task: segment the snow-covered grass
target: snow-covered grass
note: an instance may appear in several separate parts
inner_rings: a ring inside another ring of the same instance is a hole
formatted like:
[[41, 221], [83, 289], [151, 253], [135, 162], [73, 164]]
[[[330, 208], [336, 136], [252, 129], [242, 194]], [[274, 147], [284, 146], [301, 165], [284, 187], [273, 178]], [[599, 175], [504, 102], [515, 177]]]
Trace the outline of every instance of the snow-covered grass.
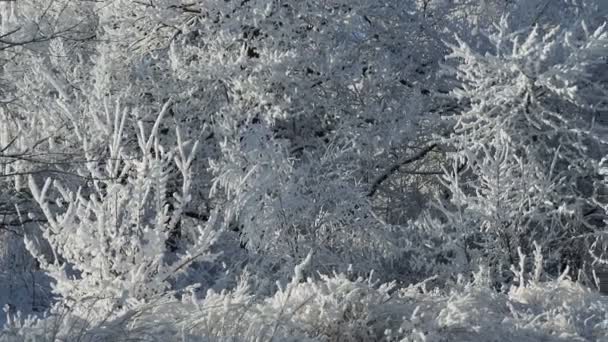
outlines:
[[296, 277], [272, 296], [259, 298], [250, 295], [245, 278], [235, 290], [218, 293], [209, 291], [203, 299], [198, 299], [194, 291], [177, 296], [165, 295], [124, 313], [118, 308], [104, 319], [95, 321], [90, 320], [91, 314], [87, 308], [90, 303], [79, 303], [70, 309], [55, 307], [45, 318], [27, 318], [11, 316], [0, 337], [0, 341], [112, 341], [127, 340], [150, 341], [497, 341], [598, 341], [608, 340], [608, 297], [564, 277], [544, 282], [530, 281], [521, 286], [513, 286], [506, 292], [495, 291], [478, 278], [468, 282], [458, 281], [447, 288], [427, 291], [421, 286], [398, 288], [393, 284], [376, 284], [369, 279], [351, 279], [342, 273], [313, 280]]

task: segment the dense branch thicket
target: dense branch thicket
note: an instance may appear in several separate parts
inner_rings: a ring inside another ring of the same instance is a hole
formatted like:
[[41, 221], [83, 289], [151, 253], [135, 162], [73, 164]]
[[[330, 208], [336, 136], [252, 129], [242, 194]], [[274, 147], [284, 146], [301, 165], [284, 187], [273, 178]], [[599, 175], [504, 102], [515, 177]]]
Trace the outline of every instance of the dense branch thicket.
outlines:
[[132, 1], [0, 0], [0, 300], [6, 315], [0, 341], [231, 340], [399, 341], [522, 340], [607, 340], [606, 301], [597, 293], [598, 271], [608, 264], [608, 4], [600, 0], [379, 0], [182, 0]]

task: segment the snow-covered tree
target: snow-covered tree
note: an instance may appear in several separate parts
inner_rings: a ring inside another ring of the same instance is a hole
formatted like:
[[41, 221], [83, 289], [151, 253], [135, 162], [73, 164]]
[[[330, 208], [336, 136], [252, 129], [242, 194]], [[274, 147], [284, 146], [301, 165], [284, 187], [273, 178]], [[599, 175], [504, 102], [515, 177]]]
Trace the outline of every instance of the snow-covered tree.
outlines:
[[[586, 286], [597, 286], [599, 272], [586, 272], [606, 262], [608, 194], [606, 179], [608, 47], [605, 22], [608, 6], [598, 0], [323, 0], [140, 0], [22, 0], [0, 2], [0, 251], [0, 301], [7, 297], [7, 326], [0, 334], [0, 340], [149, 340], [233, 339], [238, 340], [486, 340], [495, 333], [526, 339], [558, 332], [566, 339], [601, 339], [607, 335], [601, 312], [606, 307]], [[47, 309], [41, 317], [26, 317], [38, 304]], [[555, 306], [547, 299], [552, 290], [562, 296]], [[572, 274], [581, 284], [568, 282]]]
[[548, 256], [547, 261], [554, 269], [568, 264], [581, 269], [588, 260], [589, 237], [603, 232], [605, 211], [597, 202], [599, 174], [598, 165], [607, 142], [602, 129], [602, 117], [607, 111], [605, 74], [596, 71], [605, 68], [608, 49], [608, 35], [604, 25], [592, 29], [583, 24], [576, 30], [553, 27], [535, 27], [523, 32], [509, 30], [508, 19], [504, 18], [488, 38], [496, 49], [483, 55], [462, 41], [458, 41], [449, 57], [458, 61], [457, 68], [449, 69], [463, 84], [452, 93], [467, 109], [451, 118], [455, 121], [454, 133], [441, 141], [454, 151], [450, 155], [455, 167], [446, 169], [444, 181], [450, 192], [449, 202], [438, 207], [445, 215], [443, 220], [429, 219], [430, 226], [455, 239], [453, 256], [460, 255], [461, 262], [469, 265], [481, 262], [500, 268], [513, 264], [517, 258], [517, 249], [532, 251], [532, 241], [537, 241]]

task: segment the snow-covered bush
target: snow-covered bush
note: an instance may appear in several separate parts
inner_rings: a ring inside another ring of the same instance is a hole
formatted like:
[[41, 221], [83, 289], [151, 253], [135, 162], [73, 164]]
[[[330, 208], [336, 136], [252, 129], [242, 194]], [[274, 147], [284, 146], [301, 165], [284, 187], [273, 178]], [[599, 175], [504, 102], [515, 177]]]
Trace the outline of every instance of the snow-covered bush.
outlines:
[[456, 265], [488, 264], [501, 270], [517, 261], [517, 249], [532, 251], [532, 241], [539, 241], [555, 275], [567, 264], [578, 270], [591, 260], [586, 252], [595, 237], [605, 229], [604, 210], [597, 195], [603, 191], [597, 166], [606, 147], [601, 120], [606, 110], [605, 74], [595, 72], [605, 66], [608, 49], [608, 33], [604, 24], [591, 31], [584, 23], [576, 29], [536, 26], [528, 31], [511, 31], [504, 17], [493, 34], [487, 35], [494, 49], [486, 52], [478, 52], [460, 39], [449, 58], [457, 60], [457, 67], [447, 69], [463, 82], [453, 93], [466, 109], [452, 117], [455, 123], [454, 132], [442, 141], [454, 151], [449, 154], [453, 165], [446, 169], [442, 180], [450, 192], [449, 201], [442, 201], [437, 207], [441, 215], [427, 219], [427, 226], [446, 241], [441, 241], [438, 250], [447, 250], [442, 257], [455, 260]]
[[[190, 235], [195, 239], [184, 246], [178, 255], [174, 257], [166, 253], [170, 234], [181, 222], [183, 210], [190, 200], [191, 168], [197, 143], [189, 147], [189, 142], [181, 140], [181, 133], [177, 132], [177, 146], [167, 151], [159, 144], [158, 128], [171, 103], [167, 103], [162, 109], [150, 132], [146, 133], [143, 124], [139, 122], [138, 140], [139, 154], [131, 155], [123, 150], [124, 130], [128, 114], [126, 110], [116, 109], [114, 118], [109, 112], [107, 118], [113, 122], [113, 137], [107, 160], [86, 163], [92, 179], [90, 188], [73, 191], [58, 182], [47, 179], [41, 189], [30, 177], [30, 189], [34, 198], [40, 205], [48, 223], [44, 228], [43, 236], [52, 247], [52, 256], [46, 255], [39, 250], [36, 242], [26, 235], [26, 247], [38, 259], [42, 268], [54, 278], [53, 291], [65, 301], [100, 303], [94, 306], [97, 315], [103, 315], [117, 308], [126, 309], [162, 294], [169, 289], [169, 281], [185, 270], [194, 260], [211, 260], [210, 247], [216, 239], [216, 217], [211, 217], [205, 227], [197, 227]], [[168, 194], [167, 185], [171, 177], [179, 177], [182, 191]], [[180, 228], [185, 235], [188, 227], [184, 225]], [[173, 163], [179, 172], [172, 172]]]

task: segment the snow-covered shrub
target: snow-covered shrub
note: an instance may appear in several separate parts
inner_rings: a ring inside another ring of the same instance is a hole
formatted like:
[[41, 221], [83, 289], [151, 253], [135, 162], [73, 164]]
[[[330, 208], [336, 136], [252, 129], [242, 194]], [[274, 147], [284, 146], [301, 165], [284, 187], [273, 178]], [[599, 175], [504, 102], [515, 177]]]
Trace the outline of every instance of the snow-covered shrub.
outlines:
[[[47, 221], [43, 235], [52, 248], [52, 256], [46, 255], [40, 251], [36, 242], [26, 235], [26, 246], [55, 281], [53, 285], [54, 292], [66, 303], [74, 302], [78, 304], [95, 303], [96, 315], [103, 315], [116, 309], [127, 309], [165, 293], [169, 288], [170, 280], [186, 270], [189, 264], [196, 260], [210, 260], [212, 256], [209, 249], [216, 238], [216, 216], [212, 216], [204, 227], [196, 227], [188, 234], [194, 238], [176, 257], [167, 253], [169, 235], [181, 221], [184, 207], [190, 201], [191, 167], [197, 143], [190, 147], [188, 142], [182, 141], [179, 129], [177, 133], [177, 147], [167, 150], [160, 145], [157, 137], [159, 125], [170, 104], [166, 103], [148, 135], [143, 124], [139, 123], [138, 139], [139, 153], [134, 155], [123, 150], [124, 131], [128, 111], [115, 110], [115, 118], [108, 117], [113, 123], [113, 138], [109, 150], [109, 158], [102, 163], [94, 162], [86, 163], [92, 180], [92, 187], [73, 191], [58, 182], [47, 179], [40, 189], [34, 179], [30, 178], [30, 190], [41, 207]], [[181, 184], [180, 192], [168, 194], [167, 185], [170, 177], [179, 177]], [[184, 235], [190, 227], [183, 226]], [[172, 172], [173, 162], [178, 172]]]
[[452, 117], [455, 124], [453, 133], [442, 141], [454, 151], [449, 154], [452, 164], [441, 179], [450, 192], [448, 201], [441, 200], [436, 209], [439, 215], [431, 215], [426, 225], [440, 241], [436, 248], [444, 254], [435, 258], [452, 259], [456, 265], [475, 265], [481, 262], [500, 269], [517, 262], [517, 249], [522, 248], [526, 254], [533, 250], [532, 241], [537, 241], [545, 252], [553, 274], [558, 274], [567, 263], [577, 270], [591, 259], [585, 254], [594, 238], [606, 228], [601, 219], [605, 214], [597, 196], [601, 190], [597, 165], [607, 144], [599, 122], [606, 109], [605, 74], [595, 71], [606, 65], [605, 57], [608, 52], [608, 33], [604, 24], [591, 31], [583, 22], [578, 28], [544, 27], [536, 26], [528, 31], [511, 31], [505, 17], [492, 33], [487, 36], [493, 47], [490, 51], [477, 51], [459, 39], [449, 58], [458, 61], [456, 68], [446, 68], [463, 83], [452, 93], [466, 109]]
[[307, 261], [296, 267], [296, 273], [293, 279], [285, 288], [281, 288], [272, 296], [256, 306], [250, 319], [254, 322], [259, 321], [272, 329], [262, 331], [260, 337], [266, 336], [270, 338], [292, 338], [298, 336], [329, 341], [356, 341], [377, 340], [381, 338], [385, 329], [395, 321], [395, 312], [390, 293], [394, 288], [395, 284], [385, 284], [378, 286], [369, 279], [359, 278], [351, 281], [345, 274], [335, 274], [331, 276], [321, 276], [320, 280], [315, 281], [310, 278], [304, 281], [301, 268], [310, 262], [310, 253]]

